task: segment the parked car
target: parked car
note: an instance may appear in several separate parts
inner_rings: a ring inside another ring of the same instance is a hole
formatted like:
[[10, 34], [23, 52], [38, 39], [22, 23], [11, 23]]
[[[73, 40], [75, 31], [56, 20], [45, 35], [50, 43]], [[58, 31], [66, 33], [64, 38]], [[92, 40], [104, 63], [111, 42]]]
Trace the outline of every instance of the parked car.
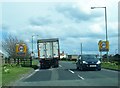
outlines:
[[76, 63], [76, 65], [77, 69], [84, 70], [88, 70], [92, 69], [99, 70], [100, 72], [101, 68], [101, 61], [94, 55], [83, 55], [79, 57]]

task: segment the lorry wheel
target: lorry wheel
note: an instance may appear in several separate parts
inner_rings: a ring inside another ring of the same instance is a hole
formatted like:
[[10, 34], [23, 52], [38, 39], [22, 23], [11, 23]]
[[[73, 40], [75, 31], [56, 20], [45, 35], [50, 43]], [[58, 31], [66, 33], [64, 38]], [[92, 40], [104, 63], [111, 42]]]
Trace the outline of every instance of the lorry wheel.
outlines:
[[79, 70], [79, 67], [75, 68], [78, 70]]
[[59, 63], [58, 65], [57, 63], [55, 67], [59, 67]]
[[83, 67], [81, 65], [80, 67], [80, 71], [83, 71]]
[[59, 65], [56, 66], [59, 67]]
[[55, 68], [57, 66], [54, 65], [51, 67]]
[[44, 69], [44, 66], [40, 66], [40, 69]]
[[43, 69], [41, 66], [40, 69]]
[[55, 60], [52, 66], [54, 68], [59, 67], [59, 64], [57, 60]]
[[54, 68], [59, 67], [58, 64], [56, 65], [51, 66]]

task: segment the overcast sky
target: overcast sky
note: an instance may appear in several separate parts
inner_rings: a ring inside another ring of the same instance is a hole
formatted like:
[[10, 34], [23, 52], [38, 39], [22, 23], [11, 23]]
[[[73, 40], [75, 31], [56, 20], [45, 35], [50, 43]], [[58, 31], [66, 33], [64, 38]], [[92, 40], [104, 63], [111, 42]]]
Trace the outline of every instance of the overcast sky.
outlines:
[[37, 39], [48, 38], [59, 38], [60, 44], [60, 49], [61, 51], [65, 51], [65, 53], [72, 54], [79, 54], [80, 52], [80, 43], [83, 43], [83, 53], [92, 53], [97, 54], [99, 53], [98, 48], [98, 44], [99, 40], [105, 40], [105, 31], [106, 33], [105, 27], [104, 10], [103, 8], [91, 9], [92, 5], [94, 7], [101, 7], [105, 6], [107, 9], [107, 13], [108, 33], [108, 39], [110, 43], [110, 49], [109, 53], [111, 54], [115, 54], [115, 50], [118, 49], [118, 1], [120, 0], [70, 0], [62, 1], [58, 0], [58, 2], [55, 2], [55, 0], [48, 0], [50, 1], [45, 0], [44, 2], [39, 1], [31, 0], [28, 3], [28, 0], [20, 0], [20, 2], [14, 2], [14, 0], [11, 2], [7, 2], [7, 0], [4, 0], [4, 2], [0, 3], [0, 8], [2, 11], [0, 15], [0, 22], [1, 28], [0, 33], [2, 39], [2, 35], [6, 35], [8, 33], [12, 34], [25, 41], [26, 41], [29, 46], [29, 47], [31, 51], [31, 45], [32, 35], [39, 35], [39, 37], [34, 37], [34, 52], [37, 52], [36, 43]]

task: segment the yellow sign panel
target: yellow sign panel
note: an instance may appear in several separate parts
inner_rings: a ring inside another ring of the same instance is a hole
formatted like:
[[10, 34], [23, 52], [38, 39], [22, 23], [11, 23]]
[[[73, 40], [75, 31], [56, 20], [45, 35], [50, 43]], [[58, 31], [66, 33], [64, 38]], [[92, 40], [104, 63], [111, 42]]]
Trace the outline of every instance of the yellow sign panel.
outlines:
[[110, 50], [109, 49], [109, 41], [106, 41], [106, 49]]
[[16, 54], [22, 56], [20, 55], [25, 55], [27, 50], [27, 46], [24, 44], [16, 44]]
[[102, 41], [100, 40], [98, 44], [99, 46], [99, 51], [109, 51], [109, 41]]
[[99, 52], [102, 48], [102, 41], [99, 41], [99, 45], [98, 43], [99, 47]]

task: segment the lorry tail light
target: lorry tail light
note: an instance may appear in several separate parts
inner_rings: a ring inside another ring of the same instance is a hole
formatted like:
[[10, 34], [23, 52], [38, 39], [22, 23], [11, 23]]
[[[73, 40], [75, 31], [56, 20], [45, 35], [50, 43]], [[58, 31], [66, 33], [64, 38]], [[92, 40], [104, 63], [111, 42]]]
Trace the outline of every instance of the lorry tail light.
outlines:
[[40, 61], [40, 64], [43, 64], [43, 61]]

